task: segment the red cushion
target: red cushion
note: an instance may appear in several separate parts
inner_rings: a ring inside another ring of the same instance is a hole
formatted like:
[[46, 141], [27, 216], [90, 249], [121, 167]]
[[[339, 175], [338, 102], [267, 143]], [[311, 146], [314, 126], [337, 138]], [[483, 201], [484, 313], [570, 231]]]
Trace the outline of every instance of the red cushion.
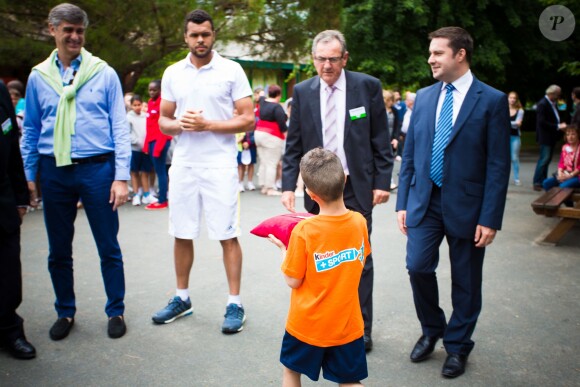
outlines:
[[295, 226], [301, 221], [314, 215], [310, 213], [289, 213], [272, 217], [265, 220], [249, 232], [260, 237], [267, 237], [270, 233], [283, 242], [287, 248], [291, 233]]

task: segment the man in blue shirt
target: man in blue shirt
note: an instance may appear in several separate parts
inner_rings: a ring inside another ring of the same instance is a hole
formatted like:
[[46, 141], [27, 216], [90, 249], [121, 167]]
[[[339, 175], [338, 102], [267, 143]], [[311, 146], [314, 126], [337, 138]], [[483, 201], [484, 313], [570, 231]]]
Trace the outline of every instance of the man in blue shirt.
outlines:
[[45, 61], [34, 67], [28, 80], [26, 100], [27, 112], [24, 123], [22, 149], [25, 171], [32, 204], [36, 202], [35, 179], [38, 172], [42, 186], [45, 220], [49, 244], [49, 269], [56, 297], [55, 308], [59, 317], [50, 330], [50, 337], [54, 340], [65, 339], [72, 328], [76, 311], [73, 278], [72, 244], [78, 199], [82, 200], [101, 261], [101, 269], [107, 295], [106, 312], [109, 318], [108, 335], [112, 338], [119, 338], [127, 331], [123, 316], [125, 287], [122, 253], [117, 238], [119, 224], [117, 208], [127, 202], [131, 150], [129, 134], [126, 123], [122, 89], [118, 77], [113, 69], [83, 48], [88, 15], [80, 8], [71, 4], [63, 3], [53, 8], [48, 15], [49, 32], [55, 38], [56, 48]]

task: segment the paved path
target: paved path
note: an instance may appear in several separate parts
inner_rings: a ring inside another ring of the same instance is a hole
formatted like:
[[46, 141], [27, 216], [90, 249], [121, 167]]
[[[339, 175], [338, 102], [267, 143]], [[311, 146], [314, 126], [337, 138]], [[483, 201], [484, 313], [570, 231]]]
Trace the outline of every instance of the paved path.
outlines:
[[[226, 283], [219, 244], [208, 241], [205, 235], [196, 242], [196, 259], [191, 278], [191, 288], [194, 314], [166, 326], [153, 325], [149, 316], [164, 305], [174, 292], [172, 241], [167, 234], [167, 211], [151, 212], [128, 205], [120, 208], [121, 224], [120, 239], [125, 259], [127, 290], [126, 302], [127, 336], [118, 340], [109, 339], [106, 333], [105, 298], [96, 251], [84, 212], [78, 213], [74, 246], [77, 311], [75, 327], [67, 339], [55, 343], [48, 338], [48, 331], [55, 319], [53, 292], [46, 264], [47, 244], [41, 210], [26, 216], [22, 234], [24, 285], [24, 301], [19, 311], [24, 318], [27, 335], [38, 351], [38, 357], [31, 361], [17, 361], [0, 351], [0, 386], [131, 386], [142, 385], [203, 386], [278, 386], [281, 380], [281, 370], [278, 358], [290, 293], [281, 275], [279, 254], [273, 245], [247, 232], [262, 219], [284, 212], [278, 198], [263, 196], [256, 192], [244, 192], [242, 196], [242, 214], [244, 262], [242, 295], [248, 318], [244, 331], [231, 337], [220, 333], [226, 298]], [[408, 360], [409, 352], [420, 334], [405, 266], [405, 238], [397, 229], [394, 208], [395, 197], [375, 210], [372, 242], [375, 262], [375, 299], [374, 350], [368, 355], [369, 375], [366, 386], [431, 386], [436, 385], [479, 386], [580, 386], [580, 363], [576, 349], [580, 342], [580, 226], [574, 227], [558, 247], [537, 246], [532, 241], [556, 221], [532, 213], [530, 203], [538, 194], [530, 189], [534, 158], [523, 158], [521, 187], [510, 186], [503, 230], [487, 252], [484, 267], [484, 306], [474, 337], [476, 344], [465, 375], [453, 381], [444, 380], [439, 373], [446, 354], [440, 345], [430, 360], [415, 365]], [[450, 313], [450, 274], [445, 245], [438, 273], [442, 307]], [[304, 386], [313, 386], [313, 382], [303, 377]], [[334, 385], [323, 380], [319, 386]]]

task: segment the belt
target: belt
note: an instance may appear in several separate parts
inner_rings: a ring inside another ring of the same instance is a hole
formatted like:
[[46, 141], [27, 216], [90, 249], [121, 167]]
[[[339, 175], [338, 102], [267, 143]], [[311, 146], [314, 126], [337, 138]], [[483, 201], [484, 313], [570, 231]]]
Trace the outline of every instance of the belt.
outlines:
[[72, 158], [71, 160], [72, 164], [82, 164], [97, 163], [101, 163], [106, 162], [110, 159], [113, 154], [114, 153], [111, 152], [107, 153], [94, 156], [83, 158]]

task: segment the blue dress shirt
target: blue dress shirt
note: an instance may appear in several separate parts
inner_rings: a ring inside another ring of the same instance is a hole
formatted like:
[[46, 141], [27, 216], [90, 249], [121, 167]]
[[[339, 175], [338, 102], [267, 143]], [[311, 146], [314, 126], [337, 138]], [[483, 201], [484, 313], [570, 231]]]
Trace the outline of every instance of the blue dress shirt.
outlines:
[[[115, 152], [115, 180], [130, 180], [130, 160], [131, 156], [130, 135], [126, 121], [126, 113], [121, 85], [117, 74], [110, 66], [106, 67], [83, 85], [76, 93], [76, 113], [75, 132], [71, 139], [71, 158], [84, 158], [111, 152]], [[54, 127], [58, 103], [60, 96], [42, 77], [37, 71], [32, 71], [28, 80], [26, 92], [26, 111], [23, 127], [23, 135], [21, 149], [27, 181], [35, 181], [37, 172], [39, 155], [54, 156], [53, 143]], [[55, 53], [55, 59], [64, 80], [68, 80], [69, 74], [60, 63]], [[78, 70], [81, 60], [80, 56], [70, 64], [73, 71]]]

